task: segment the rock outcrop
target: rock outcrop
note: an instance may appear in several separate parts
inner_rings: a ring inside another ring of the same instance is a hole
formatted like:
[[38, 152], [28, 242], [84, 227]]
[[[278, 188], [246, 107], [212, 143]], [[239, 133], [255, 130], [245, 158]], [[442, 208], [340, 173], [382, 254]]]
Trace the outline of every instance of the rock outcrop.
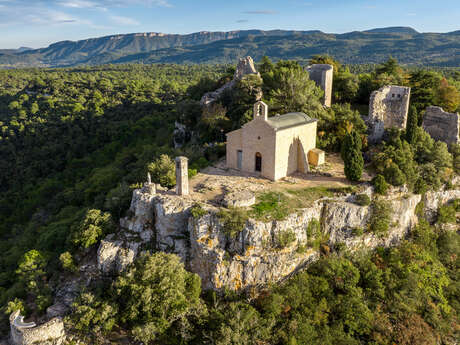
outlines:
[[459, 198], [460, 199], [460, 189], [453, 189], [451, 190], [439, 191], [433, 192], [435, 191], [430, 191], [425, 194], [423, 199], [424, 211], [424, 215], [427, 220], [432, 223], [436, 220], [437, 214], [439, 207]]
[[[392, 214], [390, 229], [384, 234], [375, 234], [369, 231], [369, 224], [372, 218], [373, 206], [360, 206], [355, 203], [355, 195], [317, 200], [311, 207], [298, 210], [282, 220], [266, 222], [249, 218], [237, 234], [229, 234], [219, 214], [220, 208], [207, 203], [197, 206], [196, 202], [191, 196], [183, 197], [164, 191], [152, 196], [146, 188], [134, 192], [131, 207], [131, 217], [121, 221], [127, 228], [141, 232], [153, 233], [150, 243], [140, 240], [140, 245], [123, 243], [115, 247], [116, 240], [108, 239], [101, 244], [100, 251], [107, 253], [104, 257], [100, 255], [101, 260], [100, 269], [106, 272], [114, 269], [120, 271], [131, 261], [146, 243], [158, 250], [174, 253], [181, 257], [187, 268], [201, 277], [203, 288], [219, 290], [228, 288], [235, 290], [246, 289], [282, 280], [306, 266], [319, 257], [319, 251], [311, 244], [320, 236], [330, 248], [345, 245], [349, 250], [372, 249], [378, 246], [390, 246], [395, 245], [405, 238], [417, 222], [416, 207], [422, 200], [422, 196], [412, 194], [403, 188], [392, 190], [388, 197], [382, 198], [391, 206]], [[428, 192], [423, 200], [426, 215], [432, 219], [436, 216], [439, 206], [460, 197], [460, 190]], [[313, 235], [309, 229], [312, 223], [320, 224], [320, 234]], [[132, 248], [132, 254], [119, 254], [121, 249]], [[363, 193], [373, 198], [372, 188], [368, 187]]]
[[[200, 102], [201, 106], [206, 106], [211, 104], [219, 98], [222, 93], [226, 90], [233, 88], [237, 81], [241, 80], [247, 75], [256, 75], [260, 76], [255, 67], [253, 59], [249, 56], [240, 59], [233, 77], [232, 81], [228, 82], [218, 89], [214, 91], [206, 93], [202, 98]], [[263, 96], [260, 93], [260, 96], [258, 100]]]
[[460, 113], [451, 113], [445, 112], [441, 107], [431, 106], [426, 109], [425, 114], [423, 118], [423, 127], [426, 132], [429, 133], [432, 138], [439, 141], [442, 141], [448, 144], [456, 143], [460, 143]]

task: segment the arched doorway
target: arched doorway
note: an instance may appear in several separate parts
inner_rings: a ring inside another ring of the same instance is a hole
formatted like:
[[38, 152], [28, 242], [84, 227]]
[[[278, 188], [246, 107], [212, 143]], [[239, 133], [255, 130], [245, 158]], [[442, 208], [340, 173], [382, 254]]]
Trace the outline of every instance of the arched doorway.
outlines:
[[261, 172], [262, 168], [262, 156], [258, 151], [255, 156], [255, 171], [257, 172]]

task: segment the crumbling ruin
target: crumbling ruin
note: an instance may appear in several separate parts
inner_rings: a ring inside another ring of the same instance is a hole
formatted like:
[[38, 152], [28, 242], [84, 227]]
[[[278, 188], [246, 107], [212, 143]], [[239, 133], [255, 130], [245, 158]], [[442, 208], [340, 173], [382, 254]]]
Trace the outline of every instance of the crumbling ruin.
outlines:
[[392, 86], [385, 86], [371, 93], [369, 108], [369, 115], [367, 121], [369, 129], [369, 141], [374, 143], [379, 141], [382, 139], [385, 129], [394, 127], [400, 129], [405, 129], [406, 127], [410, 98], [411, 89], [409, 87], [397, 86], [390, 85]]
[[[202, 107], [203, 106], [209, 105], [218, 99], [225, 90], [233, 88], [236, 82], [242, 79], [247, 75], [256, 75], [260, 77], [260, 75], [257, 71], [255, 67], [253, 59], [250, 56], [240, 59], [234, 74], [233, 80], [227, 83], [218, 89], [214, 91], [206, 93], [201, 99], [200, 103]], [[262, 96], [260, 93], [260, 97], [258, 97], [258, 101]]]
[[307, 69], [309, 73], [310, 79], [314, 81], [317, 85], [319, 87], [324, 91], [324, 95], [322, 100], [324, 106], [330, 107], [332, 103], [332, 98], [333, 76], [333, 66], [328, 64], [315, 64], [308, 67]]
[[15, 311], [10, 316], [10, 325], [11, 335], [10, 340], [12, 345], [30, 345], [34, 344], [49, 345], [59, 345], [63, 343], [65, 339], [65, 332], [63, 322], [61, 318], [54, 318], [43, 324], [37, 326], [34, 322], [26, 323], [24, 321], [24, 317], [20, 315], [20, 311]]
[[459, 131], [460, 129], [460, 117], [459, 113], [451, 113], [445, 112], [441, 107], [433, 106], [429, 106], [426, 110], [423, 120], [423, 124], [422, 125], [425, 131], [430, 134], [431, 137], [436, 140], [442, 141], [448, 144], [456, 143], [460, 143]]

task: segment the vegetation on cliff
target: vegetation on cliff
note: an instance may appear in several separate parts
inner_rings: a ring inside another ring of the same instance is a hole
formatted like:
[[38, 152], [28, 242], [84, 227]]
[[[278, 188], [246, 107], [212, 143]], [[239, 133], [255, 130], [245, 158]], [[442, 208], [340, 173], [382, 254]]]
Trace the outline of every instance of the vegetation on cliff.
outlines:
[[[101, 238], [117, 227], [118, 220], [128, 210], [132, 189], [143, 183], [149, 170], [155, 182], [173, 186], [171, 158], [177, 155], [189, 156], [191, 169], [201, 169], [224, 154], [224, 132], [238, 127], [250, 120], [252, 106], [260, 90], [264, 90], [264, 101], [285, 111], [307, 111], [319, 119], [318, 142], [322, 149], [338, 152], [344, 139], [352, 132], [362, 140], [363, 157], [378, 176], [374, 181], [383, 195], [388, 184], [406, 184], [413, 190], [422, 192], [448, 183], [449, 177], [460, 170], [460, 146], [436, 143], [413, 121], [415, 129], [410, 136], [400, 132], [388, 131], [388, 137], [381, 146], [369, 148], [366, 141], [366, 128], [360, 116], [371, 91], [387, 83], [399, 83], [413, 87], [413, 103], [419, 120], [427, 103], [459, 108], [457, 98], [460, 74], [402, 69], [393, 59], [369, 72], [355, 74], [335, 61], [335, 105], [329, 110], [319, 106], [321, 91], [306, 79], [306, 74], [295, 61], [272, 62], [265, 58], [260, 67], [262, 78], [247, 78], [238, 82], [233, 90], [223, 94], [214, 108], [203, 113], [198, 101], [202, 95], [221, 86], [231, 78], [234, 70], [226, 66], [124, 65], [71, 69], [33, 69], [0, 71], [0, 278], [1, 332], [7, 332], [6, 313], [21, 307], [28, 315], [41, 316], [53, 301], [54, 289], [63, 279], [78, 275], [76, 266], [93, 255]], [[398, 247], [357, 257], [344, 253], [325, 254], [317, 264], [283, 284], [269, 288], [256, 299], [250, 300], [232, 293], [221, 296], [201, 291], [195, 276], [188, 274], [177, 260], [155, 253], [142, 257], [122, 275], [109, 282], [103, 280], [83, 291], [73, 306], [75, 330], [99, 339], [127, 331], [130, 336], [152, 343], [281, 344], [321, 343], [430, 344], [439, 339], [445, 343], [458, 332], [458, 282], [459, 234], [423, 223], [415, 231], [413, 240]], [[282, 203], [287, 201], [274, 193], [261, 197], [253, 210], [263, 218], [280, 218], [287, 212]], [[316, 196], [329, 195], [335, 191], [311, 189], [289, 193], [289, 200], [297, 205], [306, 205]], [[384, 233], [388, 211], [381, 205], [372, 205], [378, 214], [371, 225]], [[247, 216], [229, 213], [223, 216], [229, 222], [228, 234], [233, 236]], [[449, 205], [439, 211], [439, 223], [454, 222], [458, 206]], [[186, 126], [181, 148], [174, 148], [175, 121]], [[163, 296], [175, 296], [180, 303], [173, 310], [165, 307]], [[288, 232], [278, 239], [280, 247], [289, 245], [291, 238]], [[291, 86], [296, 88], [286, 101], [284, 91]], [[310, 232], [317, 235], [318, 225], [312, 224]], [[317, 61], [331, 61], [329, 57], [316, 57]], [[203, 212], [197, 206], [194, 211], [197, 216]], [[320, 240], [311, 245], [319, 248]]]

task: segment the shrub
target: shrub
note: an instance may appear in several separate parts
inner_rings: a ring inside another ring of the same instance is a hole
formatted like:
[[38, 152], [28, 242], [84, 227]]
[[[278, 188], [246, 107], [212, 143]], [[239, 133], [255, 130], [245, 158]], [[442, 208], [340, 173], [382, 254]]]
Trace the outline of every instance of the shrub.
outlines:
[[61, 265], [64, 269], [69, 271], [72, 272], [76, 272], [77, 270], [77, 268], [75, 264], [72, 256], [70, 252], [64, 252], [66, 253], [62, 253], [59, 258]]
[[364, 229], [360, 227], [356, 227], [351, 229], [351, 233], [355, 236], [359, 236], [363, 235], [364, 231]]
[[369, 230], [374, 233], [379, 234], [385, 234], [388, 230], [390, 226], [391, 216], [392, 211], [389, 202], [377, 200], [372, 203], [372, 213], [369, 225]]
[[235, 238], [244, 228], [248, 219], [248, 215], [243, 209], [237, 208], [231, 208], [228, 210], [221, 209], [219, 213], [218, 212], [218, 217], [223, 224], [223, 230], [224, 234], [230, 238]]
[[82, 219], [75, 225], [71, 227], [72, 237], [72, 242], [77, 246], [84, 248], [88, 248], [93, 245], [97, 243], [103, 235], [107, 234], [113, 231], [114, 225], [110, 213], [104, 212], [97, 209], [89, 209], [86, 213]]
[[188, 171], [188, 178], [190, 179], [197, 175], [198, 173], [197, 169], [193, 169], [189, 168]]
[[440, 207], [439, 206], [437, 218], [437, 223], [441, 224], [448, 223], [456, 223], [456, 207], [452, 204], [447, 204], [449, 205], [444, 205]]
[[179, 257], [175, 255], [159, 252], [154, 254], [143, 254], [113, 283], [114, 293], [119, 303], [120, 316], [122, 322], [132, 327], [132, 332], [136, 340], [148, 344], [156, 340], [163, 334], [169, 330], [168, 334], [184, 334], [190, 326], [188, 318], [194, 316], [198, 317], [205, 311], [200, 299], [201, 287], [201, 281], [198, 275], [186, 271]]
[[314, 218], [309, 221], [307, 228], [307, 235], [308, 239], [313, 238], [317, 238], [321, 233], [321, 225], [319, 221], [316, 219]]
[[379, 174], [372, 180], [375, 190], [376, 193], [383, 195], [385, 195], [387, 191], [389, 186], [384, 177], [384, 176]]
[[357, 194], [355, 198], [355, 203], [358, 205], [362, 206], [366, 206], [370, 205], [371, 201], [370, 197], [366, 194]]
[[290, 229], [287, 229], [289, 230], [279, 232], [276, 237], [277, 247], [281, 249], [285, 248], [289, 246], [296, 241], [296, 236], [294, 232]]
[[88, 292], [82, 292], [72, 305], [72, 310], [73, 312], [70, 317], [73, 325], [75, 329], [87, 335], [89, 332], [100, 333], [100, 332], [105, 333], [111, 331], [116, 322], [117, 310], [117, 306], [110, 303], [99, 298], [92, 293]]
[[192, 215], [192, 217], [196, 219], [200, 218], [206, 214], [206, 210], [198, 203], [194, 203], [191, 208], [190, 211]]
[[159, 184], [164, 187], [170, 188], [174, 187], [176, 183], [175, 170], [175, 163], [168, 155], [164, 154], [157, 159], [153, 163], [148, 164], [147, 168], [151, 175], [152, 181]]

